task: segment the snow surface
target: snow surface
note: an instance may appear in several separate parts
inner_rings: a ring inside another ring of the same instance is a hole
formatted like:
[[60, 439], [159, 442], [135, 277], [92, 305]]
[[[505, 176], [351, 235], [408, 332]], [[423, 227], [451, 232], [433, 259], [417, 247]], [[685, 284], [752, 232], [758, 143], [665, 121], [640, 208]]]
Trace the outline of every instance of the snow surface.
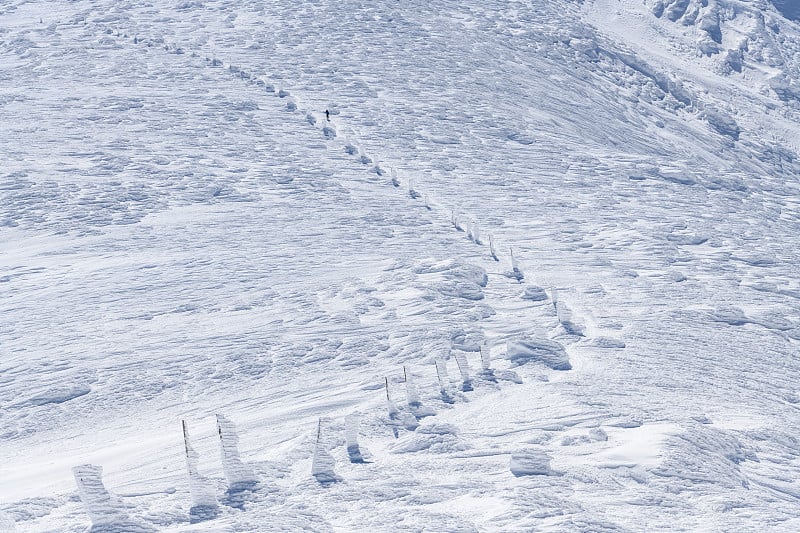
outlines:
[[[86, 531], [95, 517], [95, 531], [725, 531], [800, 531], [799, 254], [800, 28], [762, 0], [601, 0], [369, 2], [157, 1], [146, 3], [105, 0], [38, 2], [8, 0], [0, 5], [0, 503], [2, 531]], [[218, 513], [193, 514], [188, 470], [217, 492]], [[220, 459], [222, 452], [229, 475], [259, 479], [231, 491]], [[438, 382], [436, 361], [447, 369], [448, 391]], [[74, 467], [92, 479], [77, 486]], [[192, 429], [189, 451], [181, 421]]]

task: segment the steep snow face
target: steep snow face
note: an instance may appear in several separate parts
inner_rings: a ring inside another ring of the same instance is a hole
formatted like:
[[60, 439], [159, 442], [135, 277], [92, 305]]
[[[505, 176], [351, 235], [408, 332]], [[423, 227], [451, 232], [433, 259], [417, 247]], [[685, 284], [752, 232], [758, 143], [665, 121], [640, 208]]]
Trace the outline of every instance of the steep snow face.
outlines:
[[700, 117], [705, 117], [712, 128], [737, 140], [742, 130], [749, 130], [759, 137], [778, 141], [779, 150], [797, 151], [796, 124], [800, 107], [800, 35], [797, 24], [788, 21], [768, 3], [715, 0], [707, 1], [683, 0], [661, 1], [598, 0], [586, 4], [586, 19], [620, 44], [631, 49], [653, 68], [657, 65], [661, 76], [675, 76], [681, 81], [696, 103]]
[[[655, 16], [667, 19], [686, 28], [696, 28], [698, 50], [707, 56], [722, 55], [718, 68], [724, 73], [741, 72], [745, 68], [752, 70], [767, 67], [779, 69], [783, 76], [796, 79], [800, 62], [798, 55], [800, 48], [796, 38], [797, 28], [782, 18], [767, 2], [731, 2], [724, 0], [689, 2], [678, 1], [663, 3], [659, 0], [653, 4], [652, 11]], [[780, 98], [787, 96], [779, 93]]]
[[[494, 1], [132, 2], [97, 0], [39, 3], [14, 0], [0, 6], [0, 302], [0, 527], [22, 531], [86, 528], [91, 516], [163, 531], [417, 531], [493, 531], [800, 530], [797, 508], [800, 307], [798, 165], [798, 29], [765, 2], [597, 0]], [[71, 468], [90, 463], [97, 496], [80, 505]], [[201, 472], [206, 502], [219, 502], [213, 512], [192, 514], [192, 486]], [[183, 439], [180, 420], [192, 428], [191, 450]]]
[[800, 21], [800, 4], [791, 0], [772, 0], [772, 4], [788, 19], [798, 21]]

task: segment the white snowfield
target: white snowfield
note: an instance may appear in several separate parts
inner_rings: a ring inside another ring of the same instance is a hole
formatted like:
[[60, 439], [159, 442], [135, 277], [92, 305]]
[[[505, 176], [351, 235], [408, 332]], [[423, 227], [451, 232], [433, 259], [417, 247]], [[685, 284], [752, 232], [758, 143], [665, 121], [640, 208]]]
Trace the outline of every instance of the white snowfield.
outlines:
[[7, 0], [0, 4], [0, 532], [520, 531], [585, 532], [691, 531], [695, 532], [800, 531], [800, 29], [765, 0], [625, 0], [231, 1]]

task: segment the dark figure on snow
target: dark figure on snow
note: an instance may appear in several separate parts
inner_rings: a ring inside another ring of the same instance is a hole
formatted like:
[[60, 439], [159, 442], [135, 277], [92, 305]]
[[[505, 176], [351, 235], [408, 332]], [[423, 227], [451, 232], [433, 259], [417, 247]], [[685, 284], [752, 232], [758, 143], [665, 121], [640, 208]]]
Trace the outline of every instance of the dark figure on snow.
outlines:
[[330, 113], [328, 109], [326, 109], [325, 112], [326, 118], [329, 123], [330, 121]]

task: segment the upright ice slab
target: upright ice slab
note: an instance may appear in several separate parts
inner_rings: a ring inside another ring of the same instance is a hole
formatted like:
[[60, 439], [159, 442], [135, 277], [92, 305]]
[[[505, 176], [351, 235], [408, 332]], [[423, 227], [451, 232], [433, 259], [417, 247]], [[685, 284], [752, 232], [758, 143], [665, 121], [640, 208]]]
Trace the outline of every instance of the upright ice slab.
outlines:
[[258, 481], [252, 468], [241, 461], [238, 449], [238, 444], [239, 438], [235, 426], [232, 421], [217, 413], [217, 424], [221, 447], [221, 454], [223, 469], [229, 485], [229, 490], [236, 490], [248, 487], [257, 483]]
[[421, 406], [421, 402], [417, 388], [410, 374], [405, 367], [403, 367], [404, 373], [405, 384], [407, 403], [410, 407], [417, 407]]
[[84, 507], [92, 522], [91, 533], [142, 533], [155, 531], [155, 529], [131, 519], [128, 515], [126, 507], [120, 499], [109, 492], [105, 487], [102, 480], [102, 467], [97, 465], [85, 464], [72, 468], [77, 486], [79, 495]]
[[360, 418], [358, 414], [350, 414], [345, 419], [345, 436], [347, 452], [351, 463], [364, 463], [365, 461], [358, 441]]
[[334, 472], [336, 461], [326, 448], [322, 440], [321, 427], [321, 419], [319, 419], [314, 451], [312, 462], [312, 476], [316, 478], [320, 483], [325, 484], [334, 483], [342, 479]]
[[213, 484], [211, 481], [201, 475], [198, 469], [199, 455], [190, 444], [187, 425], [185, 421], [182, 421], [182, 425], [190, 491], [192, 499], [192, 506], [190, 509], [190, 515], [194, 521], [198, 521], [215, 517], [218, 513], [218, 504]]

